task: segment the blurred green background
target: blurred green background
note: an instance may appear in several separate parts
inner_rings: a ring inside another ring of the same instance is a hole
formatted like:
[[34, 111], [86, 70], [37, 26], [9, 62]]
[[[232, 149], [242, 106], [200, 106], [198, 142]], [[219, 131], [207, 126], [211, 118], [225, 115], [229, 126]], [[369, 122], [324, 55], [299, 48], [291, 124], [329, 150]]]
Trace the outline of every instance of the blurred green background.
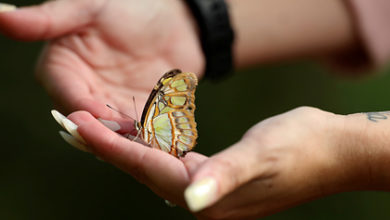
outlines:
[[[29, 43], [15, 42], [0, 35], [0, 73], [2, 74], [0, 99], [2, 102], [1, 115], [2, 126], [1, 133], [2, 144], [0, 150], [0, 219], [165, 219], [195, 219], [192, 215], [182, 208], [168, 208], [162, 199], [153, 194], [148, 188], [110, 165], [97, 160], [91, 155], [79, 152], [64, 142], [58, 134], [59, 126], [51, 116], [52, 103], [45, 92], [36, 82], [33, 75], [34, 68], [42, 43]], [[209, 155], [221, 150], [237, 141], [249, 127], [266, 118], [302, 105], [318, 107], [322, 109], [342, 114], [366, 111], [389, 110], [390, 106], [387, 96], [390, 80], [390, 68], [369, 78], [352, 80], [339, 77], [315, 63], [301, 61], [274, 65], [270, 65], [237, 73], [232, 77], [220, 83], [201, 82], [197, 92], [197, 110], [196, 114], [200, 137], [196, 151]], [[290, 219], [389, 219], [390, 194], [383, 192], [353, 192], [326, 197], [274, 215], [267, 218], [271, 220]], [[19, 6], [37, 3], [41, 1], [20, 1], [11, 2]]]

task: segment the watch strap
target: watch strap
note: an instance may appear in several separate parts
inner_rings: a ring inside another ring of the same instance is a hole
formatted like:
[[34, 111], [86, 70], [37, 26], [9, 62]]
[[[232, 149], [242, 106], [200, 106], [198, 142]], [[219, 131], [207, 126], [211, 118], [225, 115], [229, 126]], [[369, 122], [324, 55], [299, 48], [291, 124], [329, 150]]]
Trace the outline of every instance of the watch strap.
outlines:
[[228, 6], [224, 0], [186, 0], [186, 1], [198, 24], [200, 32], [200, 39], [206, 62], [205, 75], [208, 78], [214, 80], [221, 79], [233, 71], [233, 58], [232, 49], [234, 38], [234, 33], [230, 22]]

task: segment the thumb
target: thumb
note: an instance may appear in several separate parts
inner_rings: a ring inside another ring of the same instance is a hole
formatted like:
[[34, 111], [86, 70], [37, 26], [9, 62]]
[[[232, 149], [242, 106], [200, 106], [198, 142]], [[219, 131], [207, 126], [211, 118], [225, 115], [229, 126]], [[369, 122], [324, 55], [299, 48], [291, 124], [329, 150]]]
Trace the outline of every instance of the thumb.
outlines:
[[88, 25], [102, 6], [101, 1], [93, 0], [58, 0], [54, 1], [49, 1], [37, 6], [22, 7], [17, 9], [11, 5], [0, 3], [0, 7], [2, 5], [9, 10], [0, 11], [0, 31], [10, 37], [20, 40], [32, 41], [37, 40], [43, 40], [58, 37], [71, 32], [81, 27]]
[[201, 165], [193, 176], [190, 186], [187, 187], [185, 191], [185, 197], [187, 204], [191, 211], [196, 212], [201, 210], [213, 204], [221, 198], [265, 171], [265, 167], [259, 166], [259, 159], [257, 151], [255, 151], [256, 147], [258, 149], [256, 142], [244, 140], [241, 141], [209, 159]]

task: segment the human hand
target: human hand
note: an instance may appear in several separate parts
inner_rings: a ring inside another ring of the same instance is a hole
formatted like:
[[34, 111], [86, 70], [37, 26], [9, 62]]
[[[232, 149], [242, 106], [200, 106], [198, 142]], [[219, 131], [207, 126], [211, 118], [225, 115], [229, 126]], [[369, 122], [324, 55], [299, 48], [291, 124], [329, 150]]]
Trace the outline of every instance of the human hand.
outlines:
[[206, 159], [205, 156], [192, 152], [187, 153], [185, 158], [178, 159], [170, 154], [154, 148], [150, 148], [115, 133], [106, 126], [96, 120], [90, 113], [83, 111], [78, 111], [71, 114], [67, 118], [54, 109], [52, 112], [55, 119], [68, 133], [60, 131], [61, 136], [70, 144], [80, 150], [95, 154], [98, 158], [107, 162], [111, 163], [134, 177], [140, 182], [145, 184], [159, 196], [166, 199], [172, 203], [186, 207], [184, 200], [183, 193], [185, 188], [189, 183], [189, 172], [195, 168], [200, 162]]
[[32, 41], [39, 40], [50, 40], [43, 52], [37, 67], [37, 77], [52, 97], [57, 107], [66, 113], [78, 110], [85, 110], [97, 117], [111, 118], [112, 111], [104, 105], [110, 104], [122, 112], [134, 116], [131, 100], [132, 95], [137, 99], [139, 109], [147, 98], [154, 85], [163, 73], [173, 68], [178, 68], [197, 73], [199, 78], [203, 70], [204, 62], [202, 53], [193, 21], [182, 0], [163, 0], [159, 1], [147, 0], [141, 2], [136, 0], [58, 0], [46, 2], [39, 6], [23, 7], [15, 11], [0, 13], [0, 31], [15, 39]]
[[[73, 136], [82, 136], [89, 151], [106, 161], [111, 163], [132, 175], [162, 197], [191, 210], [201, 219], [249, 219], [261, 217], [319, 197], [338, 192], [357, 189], [367, 184], [367, 169], [363, 167], [356, 167], [356, 155], [348, 151], [346, 135], [343, 131], [344, 116], [336, 115], [312, 108], [303, 107], [271, 118], [259, 123], [249, 130], [239, 142], [224, 151], [209, 158], [197, 153], [191, 152], [179, 160], [164, 152], [143, 146], [117, 135], [99, 123], [89, 114], [85, 112], [74, 112], [68, 118], [77, 124], [76, 128], [79, 134]], [[204, 183], [200, 185], [207, 194], [201, 193], [194, 193], [194, 186], [199, 185], [199, 181]], [[186, 203], [183, 196], [185, 190]]]
[[337, 115], [307, 107], [302, 107], [260, 122], [248, 131], [239, 142], [219, 153], [201, 162], [190, 175], [191, 184], [185, 191], [186, 200], [190, 208], [200, 219], [255, 219], [325, 195], [339, 192], [364, 188], [369, 182], [369, 170], [364, 158], [357, 156], [361, 150], [356, 143], [357, 139], [348, 139], [349, 134], [344, 131], [345, 116]]

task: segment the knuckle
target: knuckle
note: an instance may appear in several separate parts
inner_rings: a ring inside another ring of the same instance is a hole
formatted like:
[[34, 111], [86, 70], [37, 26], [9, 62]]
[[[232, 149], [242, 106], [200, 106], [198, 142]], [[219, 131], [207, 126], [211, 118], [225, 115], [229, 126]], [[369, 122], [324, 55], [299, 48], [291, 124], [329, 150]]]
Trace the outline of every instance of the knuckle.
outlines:
[[141, 165], [144, 164], [141, 162], [145, 161], [145, 157], [147, 157], [147, 153], [146, 152], [142, 152], [137, 158], [132, 166], [130, 167], [129, 172], [135, 179], [141, 183], [145, 184], [146, 183], [148, 178], [147, 177], [146, 172], [144, 168], [145, 167]]
[[299, 107], [293, 110], [297, 113], [302, 120], [305, 121], [309, 123], [317, 122], [324, 119], [333, 113], [326, 112], [318, 108], [312, 107], [302, 106], [304, 107]]
[[145, 183], [147, 181], [146, 174], [144, 167], [142, 166], [142, 162], [146, 156], [147, 156], [145, 152], [143, 152], [133, 158], [135, 159], [130, 161], [131, 162], [125, 162], [128, 160], [124, 160], [121, 158], [116, 155], [120, 155], [124, 152], [120, 149], [124, 147], [122, 146], [123, 142], [121, 141], [121, 137], [117, 136], [113, 136], [106, 140], [106, 143], [104, 143], [105, 149], [104, 147], [104, 152], [100, 152], [110, 157], [111, 158], [111, 162], [117, 166], [121, 169], [133, 176], [135, 179], [141, 183]]
[[301, 106], [296, 108], [292, 111], [294, 111], [302, 113], [308, 113], [321, 111], [317, 108], [308, 106]]
[[236, 164], [230, 159], [223, 157], [218, 156], [214, 158], [213, 167], [213, 171], [211, 171], [220, 177], [219, 179], [225, 179], [227, 180], [223, 182], [225, 186], [226, 184], [227, 188], [233, 188], [239, 184], [238, 172]]
[[215, 169], [215, 171], [220, 172], [222, 171], [223, 172], [229, 171], [235, 168], [231, 160], [227, 159], [223, 157], [218, 156], [214, 158], [213, 159], [213, 169]]

